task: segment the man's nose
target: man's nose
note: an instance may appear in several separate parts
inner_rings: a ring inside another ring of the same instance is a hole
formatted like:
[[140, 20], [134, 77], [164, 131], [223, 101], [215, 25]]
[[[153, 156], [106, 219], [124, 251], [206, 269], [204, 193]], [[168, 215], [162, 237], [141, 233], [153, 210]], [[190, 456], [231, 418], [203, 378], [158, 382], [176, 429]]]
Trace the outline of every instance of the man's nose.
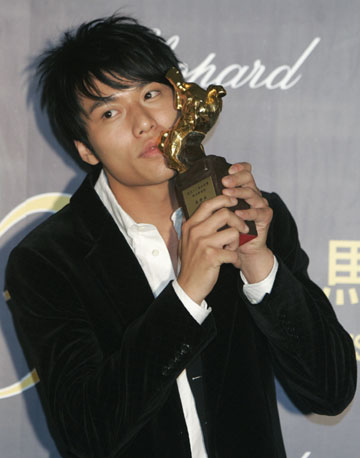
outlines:
[[156, 121], [152, 113], [147, 109], [143, 107], [139, 107], [134, 110], [133, 117], [133, 126], [135, 136], [142, 136], [152, 130], [156, 127]]

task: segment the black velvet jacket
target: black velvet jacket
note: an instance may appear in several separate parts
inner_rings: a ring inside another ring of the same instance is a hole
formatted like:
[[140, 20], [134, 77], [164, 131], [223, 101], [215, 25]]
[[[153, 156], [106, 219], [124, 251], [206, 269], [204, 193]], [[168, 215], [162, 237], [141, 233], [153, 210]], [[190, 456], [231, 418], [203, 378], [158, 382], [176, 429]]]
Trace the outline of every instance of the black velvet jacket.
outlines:
[[268, 236], [268, 244], [279, 260], [279, 269], [272, 292], [259, 305], [251, 305], [243, 294], [239, 272], [230, 265], [222, 266], [217, 284], [206, 300], [213, 311], [202, 325], [198, 325], [181, 304], [170, 283], [155, 300], [142, 270], [131, 250], [94, 190], [96, 175], [88, 177], [63, 210], [52, 216], [30, 234], [11, 254], [7, 269], [6, 286], [11, 295], [10, 306], [21, 342], [30, 364], [36, 368], [40, 377], [39, 391], [52, 433], [63, 457], [172, 458], [190, 458], [189, 442], [175, 379], [197, 356], [201, 354], [210, 443], [210, 458], [280, 458], [285, 456], [278, 415], [274, 384], [274, 372], [295, 404], [304, 411], [332, 415], [341, 412], [353, 398], [356, 382], [355, 354], [351, 339], [338, 322], [330, 304], [320, 289], [307, 276], [308, 258], [299, 245], [296, 226], [289, 212], [276, 194], [264, 194], [275, 212]]

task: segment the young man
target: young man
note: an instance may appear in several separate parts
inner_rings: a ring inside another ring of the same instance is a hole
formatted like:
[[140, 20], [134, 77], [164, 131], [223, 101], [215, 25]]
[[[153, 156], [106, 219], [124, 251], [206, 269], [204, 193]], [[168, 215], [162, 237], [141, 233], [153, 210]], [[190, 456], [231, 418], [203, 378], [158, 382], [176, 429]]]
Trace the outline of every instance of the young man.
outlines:
[[[248, 163], [231, 166], [223, 195], [202, 204], [190, 219], [183, 223], [173, 190], [173, 173], [157, 147], [161, 133], [172, 126], [176, 118], [172, 89], [165, 77], [167, 70], [179, 62], [162, 39], [129, 18], [112, 17], [82, 25], [76, 32], [65, 34], [62, 42], [42, 56], [39, 68], [43, 102], [59, 140], [94, 168], [65, 208], [38, 227], [11, 254], [7, 270], [7, 287], [16, 326], [28, 358], [40, 375], [39, 390], [50, 427], [63, 457], [180, 458], [277, 458], [285, 456], [277, 409], [274, 382], [274, 372], [299, 408], [328, 415], [340, 413], [354, 396], [356, 373], [352, 340], [342, 328], [324, 294], [307, 276], [308, 257], [300, 248], [295, 223], [278, 195], [259, 192]], [[239, 233], [248, 231], [244, 220], [254, 220], [259, 237], [239, 248]], [[230, 209], [242, 197], [252, 206], [249, 210], [233, 213]]]

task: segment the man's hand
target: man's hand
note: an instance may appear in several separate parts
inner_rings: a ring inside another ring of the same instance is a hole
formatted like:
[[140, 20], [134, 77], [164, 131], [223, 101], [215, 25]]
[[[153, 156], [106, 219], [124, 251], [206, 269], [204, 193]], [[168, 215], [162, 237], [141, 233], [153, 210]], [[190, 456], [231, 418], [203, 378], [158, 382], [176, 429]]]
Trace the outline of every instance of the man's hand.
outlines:
[[260, 281], [267, 277], [271, 270], [273, 265], [273, 254], [266, 244], [268, 230], [272, 217], [272, 210], [256, 185], [255, 181], [251, 172], [251, 165], [248, 163], [239, 163], [231, 166], [229, 170], [229, 175], [223, 178], [223, 185], [227, 187], [223, 190], [223, 194], [229, 196], [244, 199], [251, 207], [246, 210], [238, 210], [234, 213], [243, 220], [255, 221], [258, 236], [249, 242], [248, 242], [237, 248], [238, 259], [232, 264], [241, 269], [245, 277], [249, 283], [255, 283]]
[[[182, 236], [180, 244], [181, 270], [178, 279], [178, 283], [187, 294], [196, 302], [200, 304], [213, 288], [217, 280], [221, 263], [231, 263], [242, 271], [249, 283], [253, 283], [263, 280], [271, 271], [273, 264], [273, 255], [266, 245], [267, 234], [273, 212], [257, 187], [251, 172], [251, 165], [247, 163], [240, 163], [230, 167], [228, 176], [223, 178], [223, 183], [226, 187], [221, 195], [202, 203], [194, 213], [182, 226]], [[244, 221], [253, 220], [256, 225], [258, 236], [254, 239], [239, 247], [239, 233], [248, 233], [248, 227]], [[236, 205], [238, 198], [242, 198], [250, 205], [251, 209], [233, 212], [228, 208]], [[225, 225], [229, 227], [220, 231]]]
[[[180, 243], [181, 270], [177, 280], [179, 284], [191, 299], [200, 304], [213, 288], [217, 280], [221, 264], [226, 263], [236, 264], [238, 260], [239, 233], [247, 230], [246, 223], [228, 208], [237, 205], [237, 198], [221, 195], [202, 203], [194, 213], [182, 226], [182, 235]], [[220, 231], [218, 230], [226, 225], [230, 227]]]

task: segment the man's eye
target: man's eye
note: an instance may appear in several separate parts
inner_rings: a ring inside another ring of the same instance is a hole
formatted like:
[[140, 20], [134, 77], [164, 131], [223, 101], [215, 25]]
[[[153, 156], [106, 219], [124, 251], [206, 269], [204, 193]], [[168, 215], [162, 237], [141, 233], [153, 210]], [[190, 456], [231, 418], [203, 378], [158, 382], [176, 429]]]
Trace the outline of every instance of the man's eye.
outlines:
[[150, 90], [152, 91], [148, 91], [145, 95], [145, 99], [148, 99], [156, 97], [160, 92], [159, 90]]
[[115, 116], [117, 112], [116, 110], [107, 110], [105, 113], [104, 111], [103, 118], [108, 119], [109, 119]]

